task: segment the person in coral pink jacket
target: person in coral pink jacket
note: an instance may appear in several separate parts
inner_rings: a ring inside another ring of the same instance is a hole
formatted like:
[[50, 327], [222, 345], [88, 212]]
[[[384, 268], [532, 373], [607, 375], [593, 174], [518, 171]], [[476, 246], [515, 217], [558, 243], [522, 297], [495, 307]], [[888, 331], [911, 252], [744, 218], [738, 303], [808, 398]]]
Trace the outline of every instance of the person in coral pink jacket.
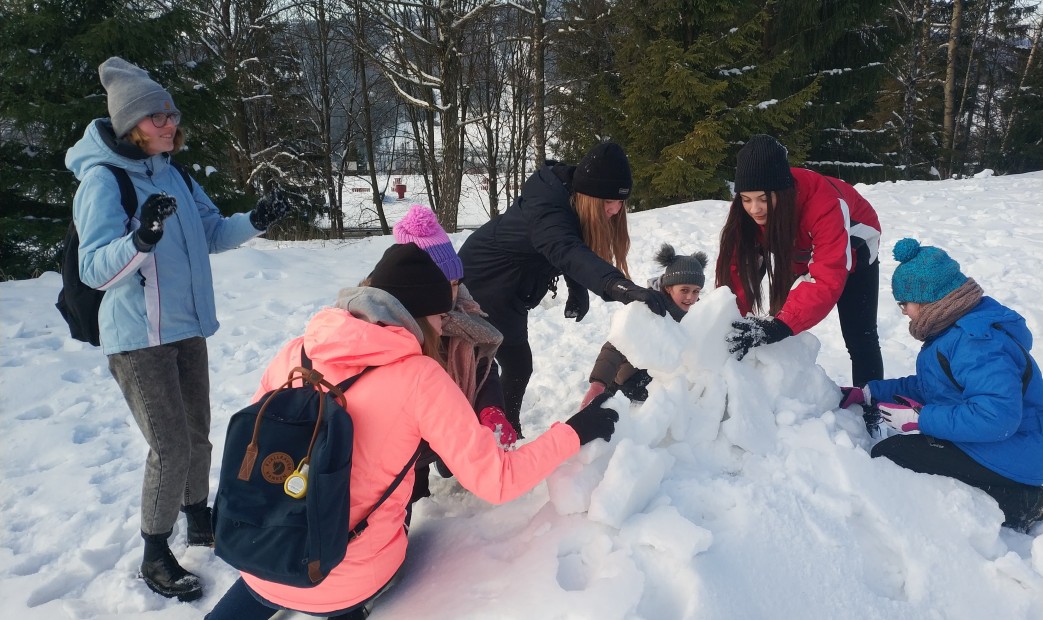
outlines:
[[[325, 379], [336, 384], [371, 366], [376, 366], [345, 393], [347, 409], [352, 414], [355, 441], [350, 486], [351, 526], [372, 507], [411, 458], [421, 440], [426, 440], [466, 488], [491, 503], [505, 503], [529, 491], [588, 441], [611, 438], [619, 414], [603, 407], [604, 397], [596, 400], [564, 423], [555, 423], [549, 430], [511, 453], [501, 449], [493, 432], [479, 423], [468, 400], [444, 369], [438, 353], [441, 316], [452, 308], [452, 286], [429, 255], [412, 243], [391, 246], [368, 278], [370, 286], [342, 290], [335, 307], [323, 309], [312, 318], [303, 335], [284, 346], [266, 370], [254, 400], [282, 384], [292, 368], [299, 365], [302, 346]], [[413, 471], [369, 518], [369, 528], [349, 545], [344, 559], [318, 586], [302, 588], [265, 581], [244, 572], [207, 617], [211, 620], [268, 619], [281, 608], [346, 620], [365, 617], [373, 600], [388, 587], [405, 559], [407, 544], [406, 527]]]
[[[813, 171], [789, 166], [787, 149], [772, 136], [754, 134], [738, 153], [734, 196], [722, 234], [716, 272], [716, 286], [730, 286], [744, 319], [733, 323], [734, 331], [727, 336], [731, 351], [742, 357], [753, 347], [770, 344], [806, 330], [821, 322], [835, 306], [838, 311], [842, 333], [852, 361], [852, 381], [857, 387], [884, 376], [877, 328], [880, 222], [875, 210], [849, 183]], [[766, 273], [769, 281], [768, 317], [745, 316], [762, 308], [761, 284]]]

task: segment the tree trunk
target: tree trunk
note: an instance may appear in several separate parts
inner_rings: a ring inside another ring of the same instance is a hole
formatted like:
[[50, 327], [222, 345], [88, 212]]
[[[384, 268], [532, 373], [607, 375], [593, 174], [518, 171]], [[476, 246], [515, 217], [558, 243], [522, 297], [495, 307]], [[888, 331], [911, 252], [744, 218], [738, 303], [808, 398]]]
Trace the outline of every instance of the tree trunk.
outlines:
[[953, 4], [949, 35], [944, 92], [943, 130], [942, 143], [942, 160], [950, 163], [943, 172], [943, 177], [948, 177], [951, 172], [952, 149], [954, 144], [955, 124], [955, 111], [956, 67], [958, 42], [961, 34], [963, 7], [963, 0], [955, 0]]
[[536, 167], [542, 166], [546, 159], [546, 118], [545, 114], [546, 94], [545, 56], [546, 48], [546, 14], [547, 4], [546, 0], [535, 0], [534, 5], [535, 14], [532, 45], [533, 53], [533, 72], [534, 76], [533, 85], [533, 143], [535, 163]]
[[1005, 162], [1008, 155], [1011, 134], [1014, 126], [1018, 108], [1018, 101], [1020, 94], [1024, 88], [1034, 62], [1043, 32], [1043, 19], [1042, 17], [1037, 25], [1024, 70], [1019, 83], [1019, 88], [1015, 92], [1011, 98], [1010, 113], [1007, 120], [1001, 147], [1001, 156]]
[[458, 38], [454, 25], [457, 16], [447, 2], [438, 11], [439, 56], [441, 87], [441, 123], [442, 159], [439, 167], [440, 173], [436, 184], [438, 191], [438, 199], [436, 207], [439, 222], [447, 232], [456, 232], [462, 177], [462, 127], [460, 95], [460, 82], [462, 74], [461, 59], [457, 48]]

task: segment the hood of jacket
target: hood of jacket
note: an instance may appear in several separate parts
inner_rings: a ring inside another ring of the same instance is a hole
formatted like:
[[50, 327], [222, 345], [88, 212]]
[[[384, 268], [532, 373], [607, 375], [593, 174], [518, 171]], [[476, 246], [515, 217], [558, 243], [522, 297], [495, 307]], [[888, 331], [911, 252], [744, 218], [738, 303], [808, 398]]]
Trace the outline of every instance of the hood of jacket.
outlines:
[[72, 171], [78, 180], [82, 180], [90, 169], [101, 164], [111, 164], [132, 171], [149, 172], [154, 173], [169, 165], [170, 156], [166, 153], [150, 156], [137, 146], [132, 143], [116, 139], [109, 119], [97, 119], [88, 126], [80, 140], [67, 151], [65, 162], [68, 169]]
[[304, 346], [310, 358], [324, 360], [328, 363], [350, 367], [382, 366], [412, 356], [422, 354], [421, 344], [423, 337], [418, 324], [392, 295], [380, 289], [369, 287], [359, 287], [341, 290], [336, 307], [325, 308], [317, 313], [307, 325], [304, 336]]
[[991, 338], [994, 329], [1001, 329], [1027, 350], [1031, 350], [1033, 338], [1023, 317], [1012, 309], [1006, 307], [990, 297], [986, 296], [972, 310], [956, 321], [956, 325], [971, 337], [976, 338]]

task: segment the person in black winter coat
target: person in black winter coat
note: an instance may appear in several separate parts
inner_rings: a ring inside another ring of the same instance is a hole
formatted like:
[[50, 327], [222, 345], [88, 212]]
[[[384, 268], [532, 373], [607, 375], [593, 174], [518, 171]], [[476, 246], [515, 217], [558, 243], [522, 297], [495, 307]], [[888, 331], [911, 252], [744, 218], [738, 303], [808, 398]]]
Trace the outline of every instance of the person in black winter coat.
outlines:
[[532, 352], [527, 339], [527, 315], [552, 289], [556, 296], [558, 279], [562, 275], [569, 292], [564, 316], [580, 321], [589, 309], [588, 289], [607, 301], [644, 302], [654, 313], [665, 317], [668, 301], [663, 293], [635, 285], [630, 279], [626, 260], [630, 244], [624, 203], [633, 187], [629, 162], [620, 145], [605, 142], [593, 148], [576, 167], [549, 161], [526, 180], [519, 197], [502, 215], [486, 223], [466, 240], [459, 253], [464, 266], [465, 282], [475, 300], [489, 316], [488, 320], [505, 336], [496, 356], [500, 368], [507, 417], [521, 436], [520, 414], [523, 397], [532, 371]]

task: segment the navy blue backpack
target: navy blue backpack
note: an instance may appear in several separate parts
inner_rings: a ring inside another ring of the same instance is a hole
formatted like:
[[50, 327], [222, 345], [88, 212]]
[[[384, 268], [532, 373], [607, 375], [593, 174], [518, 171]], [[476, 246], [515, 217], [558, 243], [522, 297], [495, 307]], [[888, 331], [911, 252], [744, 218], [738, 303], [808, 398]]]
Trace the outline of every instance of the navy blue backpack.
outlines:
[[349, 528], [349, 489], [353, 443], [353, 423], [345, 407], [343, 393], [371, 367], [335, 386], [312, 368], [311, 361], [302, 349], [302, 367], [295, 367], [284, 384], [233, 415], [229, 422], [213, 513], [216, 555], [235, 568], [266, 580], [298, 587], [315, 587], [343, 560], [349, 542], [366, 530], [368, 516], [378, 508], [402, 481], [419, 455], [419, 449], [370, 511], [353, 528]]

